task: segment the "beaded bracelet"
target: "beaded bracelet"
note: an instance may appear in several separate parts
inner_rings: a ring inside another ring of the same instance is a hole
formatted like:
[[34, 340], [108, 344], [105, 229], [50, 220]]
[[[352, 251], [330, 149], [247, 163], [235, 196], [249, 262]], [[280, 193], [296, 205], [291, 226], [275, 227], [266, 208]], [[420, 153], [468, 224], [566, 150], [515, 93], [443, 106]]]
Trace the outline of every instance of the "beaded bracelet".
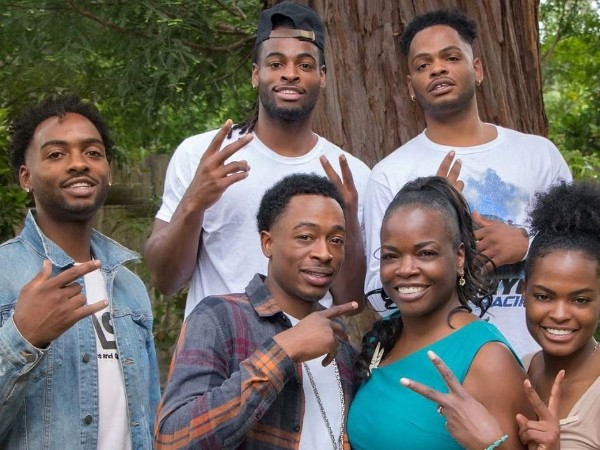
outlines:
[[503, 443], [508, 439], [508, 435], [504, 435], [490, 445], [485, 449], [483, 450], [492, 450], [496, 449]]

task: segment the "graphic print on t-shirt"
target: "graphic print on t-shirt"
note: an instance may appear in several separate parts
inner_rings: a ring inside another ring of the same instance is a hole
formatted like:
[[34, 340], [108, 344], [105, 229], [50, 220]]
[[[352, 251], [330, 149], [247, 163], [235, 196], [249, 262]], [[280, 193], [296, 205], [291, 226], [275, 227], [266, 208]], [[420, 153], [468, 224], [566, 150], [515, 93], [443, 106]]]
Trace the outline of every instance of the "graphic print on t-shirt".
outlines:
[[494, 216], [510, 224], [515, 224], [518, 219], [524, 215], [529, 199], [526, 193], [521, 192], [518, 186], [508, 183], [501, 179], [495, 170], [487, 168], [479, 179], [472, 176], [465, 179], [465, 187], [463, 193], [469, 204], [471, 211], [477, 211], [481, 214], [489, 217]]
[[[524, 261], [513, 264], [509, 264], [497, 267], [493, 277], [497, 283], [497, 287], [491, 301], [491, 306], [483, 318], [497, 326], [510, 342], [518, 354], [524, 354], [535, 350], [537, 346], [527, 331], [525, 323], [525, 312], [522, 294], [524, 271]], [[500, 221], [513, 226], [522, 228], [526, 217], [526, 213], [530, 197], [516, 185], [504, 181], [494, 169], [488, 168], [478, 176], [473, 174], [465, 179], [464, 197], [468, 200], [470, 211], [476, 211], [486, 218]]]
[[[118, 355], [116, 351], [116, 341], [109, 311], [104, 311], [92, 316], [94, 327], [100, 347], [98, 349], [98, 359], [107, 358], [114, 358], [118, 359]], [[114, 350], [111, 352], [106, 352], [106, 351]]]

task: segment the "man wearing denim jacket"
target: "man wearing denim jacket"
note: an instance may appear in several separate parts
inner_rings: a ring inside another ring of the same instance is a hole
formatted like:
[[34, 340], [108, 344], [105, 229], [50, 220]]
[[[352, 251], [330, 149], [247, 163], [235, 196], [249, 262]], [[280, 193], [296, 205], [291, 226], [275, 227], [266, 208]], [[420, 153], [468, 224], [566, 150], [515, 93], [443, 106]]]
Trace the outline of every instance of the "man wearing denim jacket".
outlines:
[[158, 369], [153, 341], [151, 307], [145, 287], [139, 278], [122, 265], [137, 255], [92, 229], [93, 217], [105, 201], [110, 181], [109, 163], [112, 147], [106, 124], [94, 108], [72, 95], [48, 99], [29, 111], [12, 125], [11, 162], [23, 189], [33, 194], [36, 207], [27, 214], [23, 231], [19, 236], [0, 245], [0, 447], [26, 449], [150, 449], [155, 410], [159, 399]]

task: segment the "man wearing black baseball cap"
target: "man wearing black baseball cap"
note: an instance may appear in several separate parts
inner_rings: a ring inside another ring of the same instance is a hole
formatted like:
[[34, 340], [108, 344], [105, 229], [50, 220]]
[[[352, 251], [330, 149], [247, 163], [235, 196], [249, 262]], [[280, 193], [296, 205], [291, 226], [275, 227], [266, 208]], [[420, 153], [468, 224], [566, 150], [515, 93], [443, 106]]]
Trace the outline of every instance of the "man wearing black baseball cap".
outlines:
[[[287, 37], [293, 37], [311, 42], [324, 51], [324, 33], [322, 23], [320, 17], [310, 8], [304, 5], [291, 2], [284, 2], [278, 4], [273, 7], [262, 12], [259, 18], [257, 37], [255, 46], [270, 38]], [[287, 28], [278, 27], [274, 30], [274, 24], [281, 23], [282, 20], [289, 20], [291, 27]]]
[[287, 175], [295, 173], [315, 173], [328, 176], [343, 194], [346, 205], [346, 262], [324, 301], [326, 306], [354, 301], [362, 302], [365, 261], [362, 234], [362, 198], [370, 170], [364, 163], [312, 131], [314, 109], [321, 89], [325, 87], [326, 73], [324, 58], [325, 37], [322, 21], [312, 8], [292, 2], [283, 2], [262, 12], [259, 19], [253, 61], [251, 83], [258, 92], [257, 108], [252, 119], [234, 126], [229, 119], [221, 129], [190, 137], [178, 147], [167, 170], [163, 199], [145, 253], [155, 284], [164, 294], [176, 293], [191, 279], [185, 313], [186, 317], [201, 300], [209, 295], [244, 291], [245, 283], [256, 273], [266, 273], [268, 260], [262, 254], [255, 230], [254, 221], [260, 200], [267, 188]]

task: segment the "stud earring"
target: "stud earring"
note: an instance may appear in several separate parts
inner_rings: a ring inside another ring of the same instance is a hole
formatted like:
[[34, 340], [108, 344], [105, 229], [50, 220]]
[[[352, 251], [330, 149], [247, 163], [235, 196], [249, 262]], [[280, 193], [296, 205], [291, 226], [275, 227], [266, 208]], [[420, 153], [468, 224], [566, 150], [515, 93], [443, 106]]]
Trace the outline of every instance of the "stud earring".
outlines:
[[29, 193], [30, 191], [30, 190], [27, 186], [25, 189], [26, 193]]
[[480, 87], [482, 83], [482, 80], [476, 80], [476, 83], [475, 83], [477, 87]]
[[460, 275], [458, 282], [459, 286], [462, 287], [466, 284], [466, 281], [464, 277], [464, 271], [463, 274]]

